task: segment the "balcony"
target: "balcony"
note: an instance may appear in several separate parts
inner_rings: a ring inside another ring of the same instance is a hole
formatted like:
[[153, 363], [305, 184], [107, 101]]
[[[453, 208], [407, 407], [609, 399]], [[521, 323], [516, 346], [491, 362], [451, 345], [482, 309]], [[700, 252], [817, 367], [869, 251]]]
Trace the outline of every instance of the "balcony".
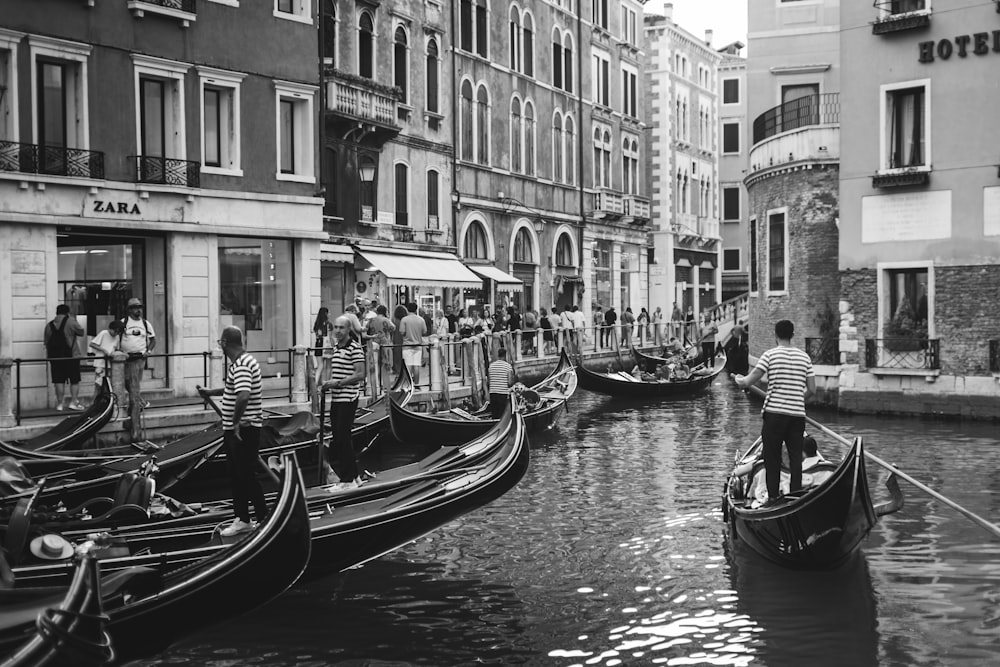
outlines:
[[755, 119], [753, 126], [753, 141], [755, 145], [778, 134], [805, 127], [824, 125], [839, 124], [839, 92], [830, 94], [810, 95], [784, 103], [766, 111]]
[[927, 6], [926, 0], [876, 0], [874, 5], [882, 14], [872, 23], [872, 33], [878, 35], [926, 27], [930, 24], [930, 10]]
[[127, 7], [136, 18], [143, 18], [146, 12], [179, 19], [182, 27], [187, 28], [197, 17], [196, 0], [128, 0]]
[[647, 223], [650, 218], [650, 204], [649, 199], [637, 195], [632, 194], [623, 196], [622, 207], [624, 216], [632, 218], [631, 224], [642, 225]]
[[104, 179], [104, 152], [54, 146], [44, 146], [6, 141], [0, 141], [0, 171], [99, 179]]
[[761, 114], [754, 122], [754, 144], [749, 157], [749, 176], [768, 170], [781, 168], [791, 164], [835, 162], [839, 160], [840, 131], [839, 122], [839, 93], [809, 96], [780, 105]]
[[888, 369], [910, 371], [940, 371], [940, 339], [895, 338], [865, 339], [865, 364], [870, 369]]
[[622, 217], [624, 210], [624, 196], [619, 192], [603, 188], [594, 193], [593, 209], [595, 217], [603, 218], [612, 217]]
[[328, 67], [324, 70], [326, 91], [326, 115], [327, 121], [339, 136], [344, 136], [360, 127], [364, 130], [364, 136], [369, 139], [369, 145], [379, 147], [402, 131], [397, 122], [400, 93], [397, 88], [380, 84], [374, 81]]
[[200, 187], [200, 163], [192, 161], [151, 156], [129, 156], [129, 159], [135, 159], [137, 168], [136, 179], [138, 183], [158, 184], [196, 188]]

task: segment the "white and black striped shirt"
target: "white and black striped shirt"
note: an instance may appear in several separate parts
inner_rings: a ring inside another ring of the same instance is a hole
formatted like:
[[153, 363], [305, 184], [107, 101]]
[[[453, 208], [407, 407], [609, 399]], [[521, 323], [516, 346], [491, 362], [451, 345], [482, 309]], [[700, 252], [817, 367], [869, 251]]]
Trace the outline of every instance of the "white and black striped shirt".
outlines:
[[767, 391], [763, 411], [796, 416], [805, 416], [805, 400], [804, 396], [808, 378], [814, 377], [814, 370], [809, 356], [803, 351], [797, 348], [786, 346], [779, 346], [763, 352], [755, 368], [767, 374]]
[[256, 359], [250, 353], [245, 352], [232, 362], [227, 371], [222, 399], [222, 420], [224, 430], [233, 430], [233, 418], [236, 400], [236, 396], [243, 391], [249, 391], [249, 398], [240, 421], [250, 425], [259, 427], [263, 425], [262, 412], [262, 379], [260, 367]]
[[509, 394], [514, 375], [512, 365], [506, 361], [498, 359], [494, 361], [489, 365], [488, 372], [488, 383], [489, 393], [494, 394]]
[[[355, 363], [364, 363], [364, 352], [360, 344], [352, 339], [345, 345], [336, 345], [332, 350], [330, 380], [334, 381], [343, 380], [355, 374]], [[361, 385], [359, 380], [351, 384], [339, 387], [331, 387], [330, 392], [332, 402], [350, 402], [359, 399]]]

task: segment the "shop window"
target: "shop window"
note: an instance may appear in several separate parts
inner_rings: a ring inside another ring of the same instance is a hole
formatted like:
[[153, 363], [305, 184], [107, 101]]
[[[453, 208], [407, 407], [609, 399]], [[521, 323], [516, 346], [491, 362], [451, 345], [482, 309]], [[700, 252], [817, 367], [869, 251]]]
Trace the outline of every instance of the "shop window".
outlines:
[[292, 265], [293, 261], [291, 243], [283, 240], [228, 237], [218, 237], [220, 315], [220, 326], [235, 325], [246, 333], [247, 348], [252, 352], [283, 352], [293, 345], [292, 328], [294, 318], [292, 287]]

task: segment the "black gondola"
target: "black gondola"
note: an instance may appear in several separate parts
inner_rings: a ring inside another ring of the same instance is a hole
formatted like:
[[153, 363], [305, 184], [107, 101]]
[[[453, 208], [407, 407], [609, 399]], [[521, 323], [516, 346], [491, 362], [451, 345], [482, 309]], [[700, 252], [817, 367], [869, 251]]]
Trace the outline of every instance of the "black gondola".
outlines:
[[[823, 461], [803, 472], [803, 490], [785, 496], [777, 503], [768, 507], [761, 507], [760, 479], [763, 475], [763, 462], [756, 461], [762, 445], [760, 439], [739, 459], [726, 484], [723, 499], [724, 515], [730, 525], [731, 535], [768, 560], [788, 568], [821, 570], [837, 568], [851, 558], [877, 521], [878, 516], [894, 511], [901, 506], [901, 497], [894, 477], [890, 476], [886, 484], [894, 496], [893, 501], [877, 507], [873, 504], [867, 477], [862, 441], [860, 437], [854, 440], [852, 448], [839, 464]], [[738, 467], [753, 463], [752, 470], [742, 475], [736, 475]]]
[[95, 436], [114, 417], [116, 409], [116, 399], [111, 389], [109, 380], [105, 377], [93, 403], [83, 412], [66, 417], [52, 428], [34, 437], [19, 440], [5, 441], [0, 440], [0, 455], [9, 455], [21, 458], [24, 453], [37, 452], [51, 452], [63, 449], [80, 447], [89, 439]]
[[[487, 406], [473, 413], [458, 408], [434, 413], [420, 413], [409, 409], [390, 396], [390, 422], [394, 437], [401, 442], [456, 444], [465, 442], [488, 431], [499, 422], [491, 417]], [[533, 432], [551, 428], [577, 387], [576, 368], [564, 349], [556, 366], [544, 379], [530, 388], [540, 399], [524, 407], [523, 416], [527, 430]], [[525, 394], [534, 397], [529, 391]]]
[[725, 369], [725, 356], [715, 357], [713, 367], [705, 369], [695, 369], [689, 378], [682, 380], [643, 381], [622, 370], [602, 372], [587, 369], [582, 363], [578, 368], [580, 386], [586, 389], [616, 396], [645, 397], [684, 397], [693, 395], [711, 386], [716, 377]]

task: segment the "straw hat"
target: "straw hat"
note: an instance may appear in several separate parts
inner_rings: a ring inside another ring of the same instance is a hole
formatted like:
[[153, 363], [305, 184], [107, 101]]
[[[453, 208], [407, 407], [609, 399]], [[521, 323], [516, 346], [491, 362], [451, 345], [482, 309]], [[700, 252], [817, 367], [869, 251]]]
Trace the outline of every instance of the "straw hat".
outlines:
[[32, 554], [41, 559], [46, 560], [62, 560], [72, 556], [74, 549], [73, 545], [60, 535], [56, 534], [47, 534], [35, 538], [31, 541], [29, 547]]

